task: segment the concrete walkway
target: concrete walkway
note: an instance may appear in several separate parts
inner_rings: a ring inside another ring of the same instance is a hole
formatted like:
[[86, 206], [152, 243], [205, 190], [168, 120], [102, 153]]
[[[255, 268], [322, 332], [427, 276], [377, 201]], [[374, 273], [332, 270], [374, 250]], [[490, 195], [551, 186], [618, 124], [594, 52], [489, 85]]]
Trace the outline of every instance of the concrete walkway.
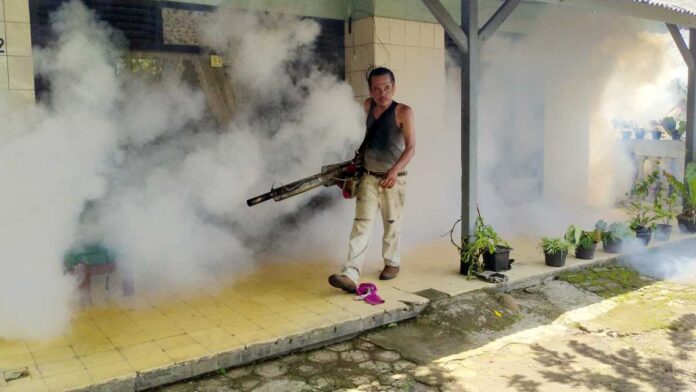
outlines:
[[[469, 279], [458, 274], [458, 255], [451, 245], [444, 241], [439, 245], [417, 249], [404, 256], [402, 274], [393, 281], [379, 283], [379, 293], [386, 301], [383, 305], [371, 306], [329, 287], [325, 280], [336, 266], [309, 262], [284, 264], [282, 277], [277, 265], [269, 264], [229, 284], [227, 278], [220, 278], [220, 287], [173, 297], [137, 296], [99, 306], [86, 307], [76, 315], [70, 328], [63, 337], [41, 342], [0, 340], [0, 369], [26, 371], [24, 376], [8, 382], [0, 377], [0, 390], [4, 392], [81, 390], [128, 391], [144, 389], [294, 351], [331, 343], [370, 329], [416, 316], [428, 305], [428, 299], [415, 293], [430, 289], [454, 296], [494, 285]], [[617, 258], [598, 249], [595, 260], [587, 261], [569, 257], [564, 268], [547, 267], [535, 243], [512, 241], [514, 262], [507, 288], [531, 284], [558, 272], [603, 262]], [[375, 281], [379, 272], [377, 263], [372, 263], [363, 274], [366, 281]], [[670, 244], [696, 237], [674, 234]], [[652, 242], [650, 247], [666, 245]]]

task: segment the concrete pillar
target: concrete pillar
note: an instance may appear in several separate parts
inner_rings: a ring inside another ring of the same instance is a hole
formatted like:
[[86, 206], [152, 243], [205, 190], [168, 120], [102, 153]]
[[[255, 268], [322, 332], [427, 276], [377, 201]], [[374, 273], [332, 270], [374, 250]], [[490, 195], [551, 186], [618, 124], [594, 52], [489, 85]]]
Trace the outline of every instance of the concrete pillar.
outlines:
[[[346, 22], [345, 35], [345, 51], [346, 79], [352, 85], [357, 100], [361, 102], [369, 96], [366, 74], [369, 68], [382, 66], [390, 68], [395, 73], [397, 84], [396, 100], [405, 102], [413, 107], [417, 115], [425, 115], [426, 105], [428, 111], [433, 110], [440, 116], [443, 112], [445, 73], [444, 31], [439, 24], [403, 20], [379, 17], [369, 17], [353, 21], [351, 26]], [[419, 101], [424, 105], [418, 110]], [[424, 101], [426, 95], [428, 100]]]
[[0, 0], [0, 38], [2, 45], [0, 49], [0, 96], [13, 107], [16, 105], [34, 103], [35, 99], [35, 94], [29, 11], [29, 0]]

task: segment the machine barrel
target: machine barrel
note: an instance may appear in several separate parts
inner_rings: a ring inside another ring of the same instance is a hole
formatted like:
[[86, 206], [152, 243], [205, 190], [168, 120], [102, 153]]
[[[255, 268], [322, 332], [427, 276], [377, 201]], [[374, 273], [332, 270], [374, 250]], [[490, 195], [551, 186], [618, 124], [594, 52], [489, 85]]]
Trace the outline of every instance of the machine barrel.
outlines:
[[269, 192], [260, 195], [247, 200], [247, 205], [252, 206], [271, 199], [279, 201], [310, 190], [323, 185], [327, 179], [325, 174], [317, 174], [273, 189]]
[[330, 186], [336, 183], [336, 179], [341, 177], [345, 168], [353, 164], [351, 160], [339, 163], [329, 165], [322, 167], [321, 173], [313, 175], [273, 189], [269, 192], [257, 196], [247, 200], [247, 205], [251, 207], [262, 202], [272, 199], [278, 201], [285, 199], [321, 186]]

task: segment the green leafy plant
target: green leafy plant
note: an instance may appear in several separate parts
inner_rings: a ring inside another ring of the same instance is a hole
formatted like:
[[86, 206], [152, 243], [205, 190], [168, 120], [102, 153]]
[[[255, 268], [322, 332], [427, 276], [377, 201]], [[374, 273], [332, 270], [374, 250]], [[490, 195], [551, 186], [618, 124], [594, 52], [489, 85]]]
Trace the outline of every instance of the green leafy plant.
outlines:
[[470, 276], [474, 267], [479, 272], [483, 271], [483, 254], [487, 252], [493, 254], [497, 248], [510, 248], [509, 243], [501, 238], [491, 225], [486, 224], [477, 207], [477, 218], [474, 227], [474, 232], [470, 235], [466, 236], [464, 246], [459, 246], [456, 242], [453, 234], [457, 224], [461, 223], [461, 219], [457, 220], [449, 232], [451, 242], [459, 251], [461, 262], [469, 265], [468, 275]]
[[663, 128], [669, 133], [673, 133], [677, 128], [677, 123], [674, 117], [668, 116], [670, 117], [664, 117], [660, 122]]
[[685, 134], [686, 130], [686, 121], [682, 119], [683, 120], [679, 120], [676, 130], [680, 136]]
[[635, 237], [635, 233], [631, 230], [625, 224], [616, 222], [615, 223], [607, 224], [608, 223], [600, 219], [595, 226], [596, 230], [600, 232], [601, 238], [603, 241], [614, 240], [620, 240]]
[[592, 231], [588, 231], [582, 230], [579, 226], [575, 225], [570, 225], [567, 230], [564, 239], [577, 247], [588, 248], [601, 241], [601, 233], [596, 229]]
[[658, 181], [658, 182], [655, 188], [655, 192], [654, 213], [657, 219], [661, 220], [663, 224], [668, 225], [676, 216], [676, 210], [675, 210], [678, 199], [678, 195], [676, 191], [670, 192], [670, 190], [666, 188], [662, 182]]
[[675, 191], [681, 196], [684, 203], [683, 209], [679, 216], [689, 220], [696, 221], [696, 162], [691, 162], [686, 166], [685, 177], [685, 183], [678, 180], [672, 175], [664, 171], [663, 174]]
[[574, 244], [561, 237], [542, 237], [540, 241], [539, 246], [545, 254], [553, 255], [559, 253], [567, 253], [571, 250], [575, 248]]
[[658, 218], [655, 213], [654, 206], [646, 203], [646, 199], [658, 181], [659, 177], [659, 170], [654, 170], [645, 178], [636, 180], [633, 186], [627, 195], [628, 199], [625, 209], [629, 217], [629, 224], [631, 229], [638, 230], [653, 227], [655, 222]]

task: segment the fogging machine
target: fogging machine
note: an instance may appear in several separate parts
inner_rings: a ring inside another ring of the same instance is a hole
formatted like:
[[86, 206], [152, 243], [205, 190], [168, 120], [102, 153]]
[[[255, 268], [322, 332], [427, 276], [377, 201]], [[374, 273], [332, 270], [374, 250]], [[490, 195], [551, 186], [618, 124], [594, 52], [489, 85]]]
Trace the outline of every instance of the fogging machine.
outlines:
[[247, 200], [247, 205], [252, 206], [271, 199], [277, 202], [308, 191], [323, 185], [327, 187], [335, 185], [341, 188], [344, 197], [348, 199], [355, 197], [360, 178], [363, 173], [363, 168], [358, 159], [348, 161], [323, 166], [320, 173], [298, 180], [288, 184], [273, 188], [268, 192]]

